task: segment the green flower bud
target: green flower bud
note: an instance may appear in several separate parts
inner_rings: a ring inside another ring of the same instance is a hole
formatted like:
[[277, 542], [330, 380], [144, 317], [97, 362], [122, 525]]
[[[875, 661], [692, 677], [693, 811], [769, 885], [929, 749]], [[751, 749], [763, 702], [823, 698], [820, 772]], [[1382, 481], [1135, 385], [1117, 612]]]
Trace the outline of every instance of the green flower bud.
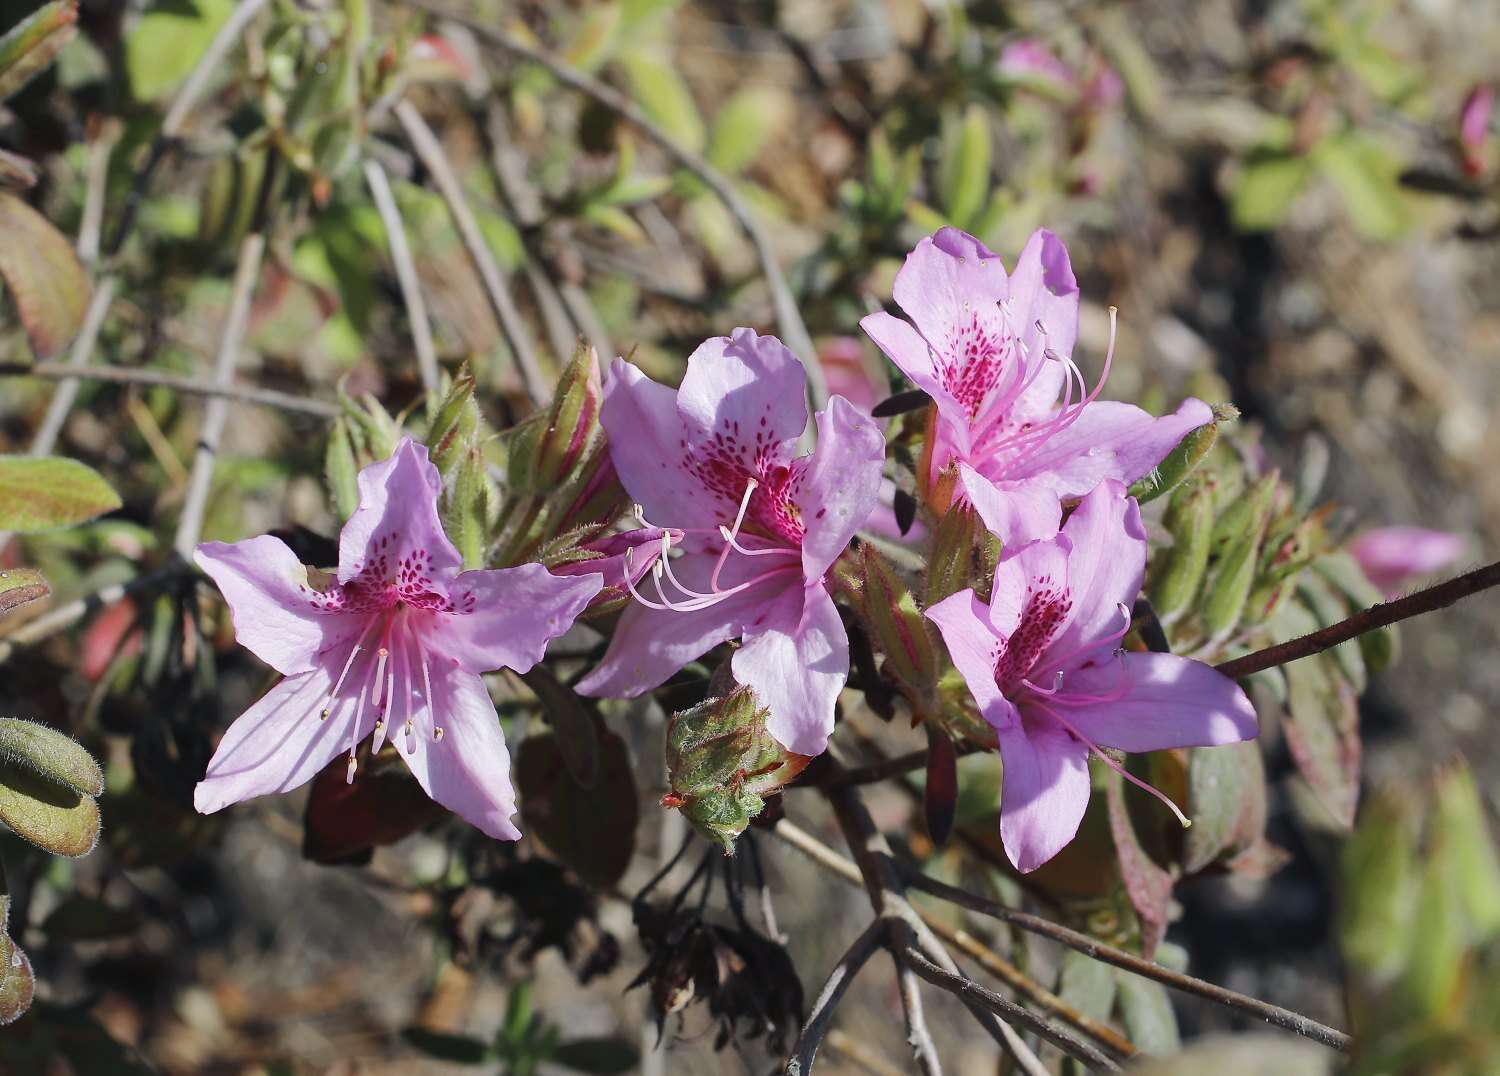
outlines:
[[933, 694], [940, 672], [940, 663], [927, 621], [906, 584], [893, 567], [871, 544], [861, 546], [861, 578], [858, 589], [858, 603], [879, 653], [884, 655], [883, 671], [899, 686], [918, 712], [924, 714], [931, 711]]
[[1187, 434], [1159, 465], [1129, 488], [1128, 493], [1143, 505], [1173, 490], [1191, 474], [1212, 449], [1217, 439], [1217, 421], [1193, 430]]

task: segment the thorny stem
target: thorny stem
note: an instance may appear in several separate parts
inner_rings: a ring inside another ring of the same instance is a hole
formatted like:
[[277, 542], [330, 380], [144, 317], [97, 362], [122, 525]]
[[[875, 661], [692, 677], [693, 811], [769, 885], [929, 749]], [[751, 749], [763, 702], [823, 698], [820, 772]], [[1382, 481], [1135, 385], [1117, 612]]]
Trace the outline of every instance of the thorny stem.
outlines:
[[[49, 380], [79, 379], [120, 384], [164, 388], [195, 395], [220, 398], [270, 407], [287, 412], [325, 418], [336, 418], [340, 413], [339, 405], [287, 392], [254, 387], [205, 381], [150, 369], [44, 362], [35, 364], [17, 363], [0, 363], [0, 377], [33, 377]], [[107, 277], [101, 284], [96, 296], [113, 282]]]
[[406, 309], [420, 376], [424, 389], [429, 393], [437, 393], [440, 383], [440, 373], [425, 302], [402, 218], [385, 172], [377, 160], [367, 158], [363, 164], [366, 182], [383, 223], [388, 247]]
[[851, 982], [885, 938], [884, 922], [878, 919], [871, 922], [836, 963], [818, 996], [785, 1065], [786, 1076], [807, 1076], [811, 1071], [816, 1053], [827, 1031], [833, 1012]]
[[1062, 944], [1092, 958], [1219, 1004], [1250, 1013], [1273, 1024], [1328, 1046], [1347, 1052], [1352, 1046], [1352, 1036], [1294, 1012], [1163, 967], [1139, 956], [1103, 943], [1087, 935], [1034, 915], [1018, 911], [928, 877], [911, 865], [899, 863], [895, 865], [907, 884], [926, 893]]
[[1496, 562], [1402, 598], [1372, 606], [1338, 623], [1300, 637], [1215, 666], [1222, 674], [1236, 679], [1324, 651], [1367, 632], [1449, 606], [1466, 597], [1500, 585], [1500, 562]]
[[631, 124], [657, 144], [714, 192], [752, 241], [769, 287], [779, 332], [787, 346], [803, 360], [815, 407], [825, 407], [829, 395], [813, 345], [786, 279], [777, 262], [766, 233], [747, 204], [729, 180], [699, 154], [680, 144], [624, 95], [544, 51], [532, 47], [485, 23], [471, 20], [429, 0], [414, 0], [415, 6], [436, 16], [466, 27], [471, 33], [508, 53], [546, 68], [555, 78], [590, 97]]
[[472, 263], [484, 285], [485, 292], [502, 333], [520, 371], [525, 390], [534, 407], [541, 408], [550, 394], [546, 380], [539, 366], [533, 342], [503, 274], [481, 231], [463, 190], [438, 139], [418, 110], [407, 99], [396, 103], [394, 111], [421, 162], [436, 184]]

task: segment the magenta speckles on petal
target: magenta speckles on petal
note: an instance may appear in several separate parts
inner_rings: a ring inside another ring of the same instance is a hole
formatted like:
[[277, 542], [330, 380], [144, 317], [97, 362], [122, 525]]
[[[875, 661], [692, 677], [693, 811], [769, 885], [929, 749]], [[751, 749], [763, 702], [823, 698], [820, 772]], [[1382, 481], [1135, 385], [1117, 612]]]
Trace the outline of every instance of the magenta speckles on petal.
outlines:
[[[1146, 544], [1135, 507], [1120, 483], [1109, 481], [1089, 493], [1058, 535], [1006, 552], [996, 570], [990, 605], [980, 602], [970, 589], [953, 595], [928, 610], [983, 716], [996, 730], [1003, 763], [1001, 834], [1008, 855], [1020, 871], [1031, 871], [1047, 861], [1074, 837], [1088, 799], [1087, 759], [1091, 755], [1132, 783], [1141, 783], [1100, 748], [1136, 751], [1223, 744], [1254, 737], [1257, 730], [1255, 711], [1237, 685], [1205, 664], [1170, 655], [1118, 650], [1130, 627], [1130, 611], [1140, 586]], [[1159, 791], [1141, 786], [1171, 805]]]
[[674, 393], [620, 359], [613, 364], [601, 413], [619, 479], [636, 502], [642, 527], [681, 536], [680, 557], [664, 544], [646, 572], [635, 571], [628, 552], [622, 581], [633, 597], [602, 661], [578, 686], [583, 694], [633, 697], [662, 683], [686, 664], [727, 639], [743, 640], [733, 666], [739, 680], [752, 686], [770, 713], [769, 729], [786, 748], [804, 754], [820, 754], [832, 729], [834, 704], [848, 674], [847, 637], [824, 584], [825, 574], [878, 502], [885, 441], [874, 421], [837, 396], [817, 418], [821, 437], [813, 455], [796, 457], [797, 440], [806, 425], [805, 378], [801, 363], [778, 341], [741, 328], [730, 336], [707, 341], [691, 355], [681, 389]]
[[341, 534], [339, 571], [327, 588], [315, 587], [285, 545], [269, 535], [234, 544], [211, 543], [198, 547], [196, 562], [217, 582], [230, 606], [239, 639], [288, 677], [228, 729], [194, 795], [198, 809], [207, 813], [257, 795], [296, 788], [345, 751], [350, 782], [354, 779], [358, 744], [369, 736], [376, 751], [389, 738], [430, 796], [496, 839], [516, 839], [515, 806], [503, 736], [480, 673], [505, 666], [524, 672], [540, 658], [548, 641], [565, 631], [604, 584], [600, 574], [555, 577], [540, 565], [460, 573], [458, 558], [437, 520], [438, 476], [422, 447], [405, 438], [392, 456], [360, 473], [361, 504]]

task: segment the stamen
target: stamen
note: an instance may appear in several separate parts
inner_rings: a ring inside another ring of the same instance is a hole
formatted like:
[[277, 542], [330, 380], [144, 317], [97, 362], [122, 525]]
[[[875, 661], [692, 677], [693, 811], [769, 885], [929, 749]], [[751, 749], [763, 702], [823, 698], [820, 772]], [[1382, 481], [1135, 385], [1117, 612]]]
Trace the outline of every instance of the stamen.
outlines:
[[344, 667], [330, 694], [326, 703], [320, 714], [321, 720], [327, 720], [331, 714], [333, 704], [336, 700], [340, 690], [357, 656], [362, 649], [361, 645], [380, 618], [376, 617], [371, 617], [354, 644]]
[[730, 543], [738, 533], [743, 521], [752, 497], [759, 484], [754, 478], [749, 478], [730, 532], [710, 579], [710, 587], [715, 593], [719, 591], [719, 576], [731, 550]]
[[446, 730], [441, 726], [434, 726], [433, 735], [434, 742], [439, 742], [442, 740]]
[[1091, 641], [1063, 655], [1046, 655], [1046, 664], [1055, 668], [1066, 667], [1075, 659], [1083, 655], [1116, 642], [1128, 635], [1132, 628], [1133, 622], [1131, 610], [1123, 603], [1116, 603], [1117, 613], [1123, 618], [1123, 625], [1111, 634], [1099, 639]]
[[748, 548], [739, 544], [734, 534], [728, 527], [721, 525], [719, 529], [720, 535], [733, 550], [747, 556], [788, 555], [795, 557], [800, 557], [800, 552], [789, 547], [775, 546], [757, 549]]
[[383, 695], [382, 690], [384, 686], [385, 671], [390, 651], [383, 645], [377, 652], [377, 664], [375, 674], [375, 693], [372, 700], [377, 709], [383, 709], [388, 702], [383, 702]]
[[347, 763], [346, 784], [352, 785], [356, 773], [357, 765], [357, 758], [355, 752], [351, 750]]
[[1067, 731], [1084, 744], [1109, 767], [1121, 777], [1152, 795], [1170, 809], [1184, 828], [1191, 828], [1192, 822], [1172, 800], [1159, 790], [1131, 774], [1120, 764], [1082, 733], [1053, 708], [1036, 701], [1035, 705], [1061, 724]]

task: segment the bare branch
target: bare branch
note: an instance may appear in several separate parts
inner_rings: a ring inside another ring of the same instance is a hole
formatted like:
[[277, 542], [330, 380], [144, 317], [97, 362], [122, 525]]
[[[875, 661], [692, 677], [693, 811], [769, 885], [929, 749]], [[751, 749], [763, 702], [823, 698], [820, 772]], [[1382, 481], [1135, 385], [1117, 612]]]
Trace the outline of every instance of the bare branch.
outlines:
[[396, 103], [394, 112], [418, 156], [438, 187], [468, 255], [481, 279], [496, 319], [520, 371], [526, 392], [534, 406], [541, 407], [548, 397], [548, 386], [539, 366], [533, 342], [503, 274], [481, 231], [463, 190], [438, 139], [416, 108], [407, 100]]
[[1239, 678], [1319, 653], [1370, 631], [1449, 606], [1466, 597], [1500, 585], [1500, 562], [1496, 562], [1405, 597], [1370, 607], [1338, 623], [1309, 634], [1215, 666], [1220, 672], [1232, 678]]
[[770, 290], [779, 332], [787, 346], [804, 361], [814, 404], [820, 408], [826, 403], [828, 394], [816, 353], [789, 286], [775, 258], [768, 236], [749, 206], [730, 181], [699, 154], [680, 144], [624, 95], [544, 51], [531, 46], [487, 24], [473, 21], [429, 0], [414, 0], [414, 6], [466, 27], [471, 33], [508, 53], [544, 67], [561, 82], [589, 96], [641, 131], [714, 192], [752, 241]]
[[927, 981], [948, 991], [963, 1000], [976, 1002], [1004, 1019], [1022, 1024], [1069, 1055], [1094, 1069], [1109, 1072], [1121, 1071], [1119, 1065], [1087, 1043], [1055, 1027], [1023, 1007], [963, 976], [946, 972], [914, 950], [908, 950], [905, 957], [913, 971]]
[[182, 127], [188, 115], [204, 94], [211, 79], [221, 72], [224, 57], [252, 20], [266, 4], [266, 0], [240, 0], [235, 9], [219, 29], [175, 98], [164, 119], [158, 138], [164, 140], [173, 140], [180, 136]]
[[386, 232], [388, 247], [406, 308], [421, 381], [427, 393], [436, 393], [440, 386], [440, 374], [425, 302], [401, 215], [384, 170], [376, 160], [368, 157], [364, 163], [365, 177]]
[[1270, 1023], [1339, 1050], [1348, 1051], [1352, 1045], [1352, 1036], [1294, 1012], [1163, 967], [1141, 957], [1035, 915], [1018, 911], [928, 877], [911, 865], [898, 864], [903, 879], [911, 887], [1074, 949], [1092, 958], [1159, 982], [1171, 988], [1249, 1013]]
[[105, 317], [113, 300], [116, 287], [116, 276], [106, 273], [97, 280], [79, 332], [74, 340], [58, 386], [49, 403], [47, 411], [32, 440], [29, 453], [34, 456], [48, 455], [54, 449], [79, 388], [79, 380], [94, 349]]
[[337, 404], [281, 391], [248, 386], [210, 382], [151, 369], [104, 366], [74, 366], [58, 363], [0, 363], [0, 377], [34, 377], [49, 380], [77, 379], [147, 387], [161, 387], [185, 393], [265, 406], [288, 412], [324, 418], [335, 418], [341, 411]]
[[913, 1052], [913, 1057], [924, 1076], [941, 1076], [941, 1063], [927, 1022], [918, 979], [909, 958], [915, 938], [909, 924], [900, 920], [891, 920], [886, 923], [891, 955], [897, 971], [899, 992], [908, 1034], [907, 1041]]
[[876, 919], [864, 930], [835, 965], [818, 996], [785, 1065], [786, 1076], [807, 1076], [812, 1070], [817, 1051], [827, 1031], [832, 1015], [848, 986], [884, 939], [885, 931], [883, 921]]
[[7, 661], [17, 649], [36, 644], [69, 627], [90, 613], [112, 604], [135, 592], [152, 589], [189, 569], [179, 562], [154, 572], [145, 574], [123, 583], [110, 585], [92, 594], [58, 607], [30, 621], [0, 640], [0, 663]]
[[[222, 395], [211, 397], [207, 403], [183, 506], [174, 541], [174, 548], [185, 561], [190, 559], [200, 536], [212, 480], [219, 441], [228, 416], [229, 400]], [[265, 245], [263, 228], [249, 232], [242, 243], [232, 290], [229, 312], [220, 340], [213, 377], [215, 385], [229, 386], [247, 327], [254, 289], [259, 276]]]

